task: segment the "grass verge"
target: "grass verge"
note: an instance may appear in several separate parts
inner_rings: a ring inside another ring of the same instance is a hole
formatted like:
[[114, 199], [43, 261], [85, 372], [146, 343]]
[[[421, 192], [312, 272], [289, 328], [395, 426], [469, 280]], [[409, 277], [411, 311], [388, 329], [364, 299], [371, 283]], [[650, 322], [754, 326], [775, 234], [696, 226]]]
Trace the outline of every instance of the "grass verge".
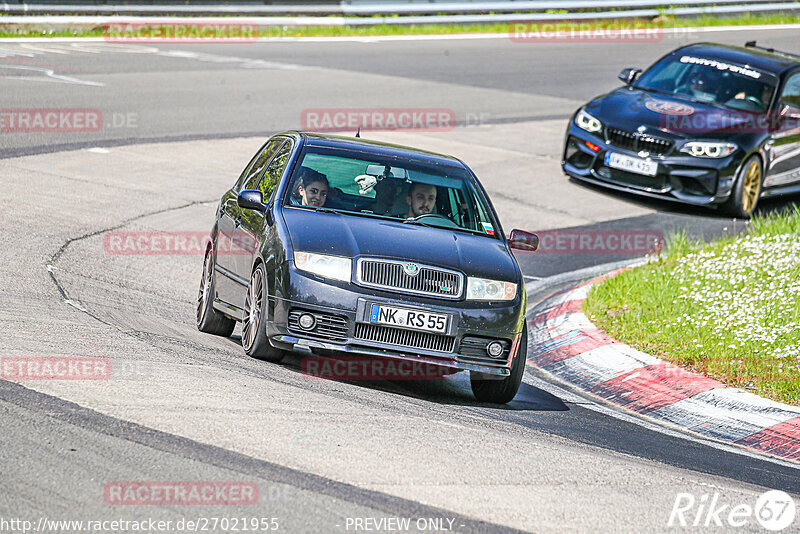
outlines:
[[584, 310], [594, 323], [620, 341], [662, 359], [733, 386], [744, 388], [781, 402], [800, 405], [800, 208], [796, 207], [790, 212], [753, 219], [746, 234], [706, 244], [693, 243], [681, 234], [673, 236], [668, 247], [659, 258], [644, 266], [627, 271], [594, 287], [584, 305]]
[[[403, 35], [436, 35], [482, 33], [509, 33], [513, 32], [511, 23], [490, 24], [421, 24], [407, 25], [379, 24], [364, 26], [295, 26], [285, 25], [261, 27], [257, 36], [267, 38], [292, 37], [380, 36]], [[783, 14], [757, 15], [751, 14], [733, 17], [704, 16], [695, 18], [676, 18], [660, 16], [653, 20], [602, 20], [569, 22], [569, 13], [564, 13], [566, 25], [561, 21], [560, 31], [572, 31], [587, 29], [599, 31], [612, 29], [681, 28], [719, 26], [774, 25], [800, 23], [800, 15]], [[0, 38], [17, 37], [103, 37], [105, 31], [102, 26], [77, 26], [73, 28], [60, 26], [48, 27], [44, 25], [33, 26], [4, 24], [0, 14]], [[523, 31], [533, 33], [554, 31], [555, 21], [536, 24], [523, 24]], [[547, 38], [527, 40], [529, 42], [547, 42]], [[237, 17], [229, 17], [232, 24], [238, 21]], [[125, 16], [119, 16], [120, 21], [126, 21]], [[246, 23], [247, 19], [241, 18], [242, 24]]]

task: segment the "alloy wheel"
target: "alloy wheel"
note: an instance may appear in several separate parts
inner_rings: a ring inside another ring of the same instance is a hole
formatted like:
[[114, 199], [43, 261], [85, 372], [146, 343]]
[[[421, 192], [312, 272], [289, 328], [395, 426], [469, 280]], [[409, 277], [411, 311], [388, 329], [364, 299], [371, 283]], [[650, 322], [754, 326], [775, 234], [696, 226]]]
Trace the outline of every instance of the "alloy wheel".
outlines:
[[754, 159], [750, 163], [745, 174], [742, 193], [742, 210], [747, 213], [752, 212], [759, 198], [761, 183], [761, 174], [759, 162]]
[[204, 320], [211, 293], [213, 272], [211, 258], [211, 252], [208, 252], [205, 257], [203, 270], [203, 274], [198, 295], [197, 304], [197, 316], [196, 314], [197, 323], [199, 324]]
[[244, 310], [244, 318], [242, 332], [242, 343], [245, 350], [249, 351], [252, 347], [256, 338], [260, 324], [263, 294], [263, 277], [260, 269], [256, 269], [251, 277], [249, 289], [246, 298]]

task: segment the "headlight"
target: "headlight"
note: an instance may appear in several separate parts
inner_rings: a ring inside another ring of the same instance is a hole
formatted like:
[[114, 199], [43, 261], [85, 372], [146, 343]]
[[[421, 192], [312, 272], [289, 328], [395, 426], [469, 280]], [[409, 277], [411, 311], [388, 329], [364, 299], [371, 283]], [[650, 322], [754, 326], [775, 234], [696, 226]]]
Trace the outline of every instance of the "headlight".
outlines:
[[350, 258], [328, 255], [303, 252], [295, 252], [294, 257], [295, 265], [298, 269], [324, 277], [348, 282], [351, 280], [352, 262]]
[[513, 283], [493, 280], [469, 277], [467, 281], [467, 300], [474, 300], [497, 301], [512, 300], [516, 297], [517, 289], [517, 284]]
[[589, 132], [594, 133], [598, 132], [602, 130], [602, 123], [597, 119], [591, 115], [587, 113], [584, 109], [580, 109], [575, 118], [575, 122], [577, 126]]
[[681, 152], [690, 154], [695, 157], [708, 158], [720, 158], [725, 157], [733, 153], [738, 147], [734, 143], [716, 142], [691, 141], [684, 144], [680, 150]]

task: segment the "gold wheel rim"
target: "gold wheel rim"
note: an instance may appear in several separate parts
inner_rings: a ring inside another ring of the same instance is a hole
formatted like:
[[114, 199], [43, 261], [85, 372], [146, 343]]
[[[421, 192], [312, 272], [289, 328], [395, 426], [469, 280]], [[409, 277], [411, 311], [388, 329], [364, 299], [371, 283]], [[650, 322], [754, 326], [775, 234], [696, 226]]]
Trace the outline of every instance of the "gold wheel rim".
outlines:
[[748, 167], [745, 173], [742, 196], [742, 208], [744, 212], [749, 213], [754, 209], [759, 196], [761, 184], [761, 173], [758, 161], [753, 160]]

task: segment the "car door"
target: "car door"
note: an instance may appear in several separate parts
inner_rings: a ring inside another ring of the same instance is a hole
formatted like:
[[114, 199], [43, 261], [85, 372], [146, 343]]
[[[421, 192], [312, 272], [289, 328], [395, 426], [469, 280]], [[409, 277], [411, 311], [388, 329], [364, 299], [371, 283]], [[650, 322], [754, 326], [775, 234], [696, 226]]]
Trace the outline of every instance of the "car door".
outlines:
[[247, 184], [255, 184], [271, 160], [284, 142], [285, 138], [276, 138], [267, 142], [256, 154], [233, 188], [226, 193], [221, 202], [216, 247], [216, 277], [215, 281], [217, 298], [239, 309], [243, 308], [246, 288], [250, 277], [243, 279], [237, 275], [238, 258], [242, 256], [252, 257], [252, 245], [239, 228], [243, 210], [237, 205], [238, 192], [247, 188]]
[[[242, 240], [252, 244], [248, 253], [243, 253], [235, 256], [235, 271], [238, 277], [249, 280], [255, 255], [259, 250], [263, 241], [270, 243], [274, 242], [275, 226], [266, 224], [266, 217], [264, 213], [254, 210], [240, 210], [240, 221], [238, 229], [241, 235]], [[246, 183], [244, 189], [260, 190], [265, 203], [269, 204], [273, 202], [275, 191], [285, 171], [294, 147], [294, 141], [286, 138], [264, 171]], [[271, 254], [267, 250], [267, 255]], [[270, 260], [266, 258], [268, 264]]]
[[788, 77], [781, 90], [776, 113], [784, 113], [777, 118], [777, 129], [773, 133], [772, 138], [773, 142], [770, 165], [764, 181], [764, 187], [780, 186], [800, 182], [800, 119], [800, 72], [795, 72]]

